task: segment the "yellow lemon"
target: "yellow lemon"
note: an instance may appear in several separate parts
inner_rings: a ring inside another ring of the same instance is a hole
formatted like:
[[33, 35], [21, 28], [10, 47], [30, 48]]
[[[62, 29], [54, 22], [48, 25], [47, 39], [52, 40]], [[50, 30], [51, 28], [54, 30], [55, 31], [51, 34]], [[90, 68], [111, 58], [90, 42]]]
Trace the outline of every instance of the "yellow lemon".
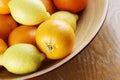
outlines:
[[11, 46], [7, 49], [3, 55], [0, 55], [0, 64], [4, 66], [8, 71], [13, 73], [16, 74], [25, 74], [30, 73], [35, 71], [40, 67], [42, 62], [45, 58], [45, 56], [41, 53], [37, 49], [36, 47], [30, 44], [20, 43], [21, 44], [16, 44], [12, 46]]
[[10, 9], [11, 13], [11, 14], [16, 21], [22, 24], [27, 25], [35, 25], [40, 23], [46, 20], [50, 16], [49, 11], [48, 13], [44, 5], [41, 0], [10, 0], [9, 4], [8, 5]]
[[58, 11], [54, 13], [50, 16], [49, 20], [50, 19], [58, 19], [63, 20], [70, 24], [75, 31], [76, 29], [77, 22], [78, 18], [78, 15], [67, 11]]

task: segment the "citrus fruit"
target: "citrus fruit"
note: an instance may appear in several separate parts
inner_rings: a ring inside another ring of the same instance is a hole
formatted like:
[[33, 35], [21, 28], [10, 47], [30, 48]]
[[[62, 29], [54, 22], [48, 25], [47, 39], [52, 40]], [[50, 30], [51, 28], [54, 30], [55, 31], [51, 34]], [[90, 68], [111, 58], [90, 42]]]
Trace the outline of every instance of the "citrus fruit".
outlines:
[[9, 15], [8, 14], [4, 15], [0, 14], [0, 38], [4, 39], [6, 42], [11, 31], [17, 27], [17, 24], [13, 18]]
[[54, 3], [58, 10], [65, 10], [70, 11], [75, 13], [79, 12], [84, 9], [87, 5], [88, 0], [53, 0]]
[[30, 73], [37, 70], [41, 65], [42, 62], [45, 58], [45, 56], [41, 53], [39, 51], [36, 47], [30, 44], [17, 44], [12, 46], [11, 46], [7, 49], [3, 55], [0, 55], [0, 64], [5, 67], [8, 71], [13, 73], [16, 74], [25, 74]]
[[51, 19], [47, 20], [40, 25], [37, 30], [36, 35], [36, 43], [39, 49], [44, 53], [45, 53], [45, 54], [48, 59], [52, 59], [54, 60], [63, 58], [70, 54], [74, 45], [75, 40], [75, 36], [74, 31], [70, 25], [64, 21], [60, 20], [49, 20]]
[[0, 38], [0, 55], [3, 54], [8, 47], [6, 43], [3, 39]]
[[[3, 39], [0, 38], [0, 55], [1, 55], [5, 52], [8, 47], [6, 43]], [[0, 63], [0, 69], [2, 67]]]
[[9, 4], [8, 5], [10, 9], [12, 17], [19, 23], [26, 25], [34, 25], [39, 24], [47, 19], [50, 15], [47, 11], [44, 5], [41, 0], [10, 0]]
[[51, 14], [53, 14], [56, 10], [54, 3], [53, 5], [53, 0], [41, 0], [45, 6], [47, 11]]
[[67, 23], [71, 25], [74, 30], [76, 30], [77, 23], [78, 17], [78, 15], [67, 11], [58, 11], [54, 13], [50, 16], [50, 19], [58, 19], [66, 21]]
[[0, 0], [0, 14], [9, 14], [10, 12], [10, 10], [8, 6], [8, 2], [11, 0]]
[[22, 43], [27, 43], [35, 45], [36, 43], [35, 39], [36, 31], [37, 28], [38, 27], [34, 26], [20, 25], [20, 26], [13, 30], [10, 34], [8, 39], [8, 43], [10, 46], [15, 44]]

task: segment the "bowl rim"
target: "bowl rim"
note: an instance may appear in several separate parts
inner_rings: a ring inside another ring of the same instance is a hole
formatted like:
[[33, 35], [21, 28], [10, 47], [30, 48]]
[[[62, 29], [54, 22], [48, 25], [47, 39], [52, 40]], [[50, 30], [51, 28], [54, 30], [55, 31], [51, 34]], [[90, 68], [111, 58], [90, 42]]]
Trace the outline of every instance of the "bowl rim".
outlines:
[[102, 15], [103, 14], [100, 20], [98, 21], [100, 21], [98, 25], [97, 26], [97, 30], [93, 33], [91, 38], [86, 42], [85, 46], [83, 46], [74, 51], [73, 50], [74, 55], [70, 55], [67, 57], [61, 60], [60, 62], [56, 63], [56, 65], [50, 66], [50, 67], [37, 72], [27, 75], [21, 77], [15, 78], [14, 77], [15, 80], [18, 79], [18, 80], [21, 79], [19, 80], [29, 79], [37, 76], [42, 75], [55, 69], [61, 66], [66, 63], [66, 62], [70, 60], [78, 54], [80, 53], [78, 52], [81, 52], [92, 40], [96, 35], [102, 26], [102, 25], [104, 22], [107, 15], [108, 9], [108, 0], [104, 0], [105, 2], [104, 1], [105, 5]]

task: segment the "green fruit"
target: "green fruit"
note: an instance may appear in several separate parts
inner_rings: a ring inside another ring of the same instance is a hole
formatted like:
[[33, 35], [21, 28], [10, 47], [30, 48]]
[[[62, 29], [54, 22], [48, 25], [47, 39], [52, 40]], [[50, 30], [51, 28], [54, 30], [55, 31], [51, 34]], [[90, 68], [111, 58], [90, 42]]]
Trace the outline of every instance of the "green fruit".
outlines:
[[12, 17], [18, 22], [25, 25], [35, 25], [40, 23], [46, 20], [50, 15], [47, 11], [44, 5], [41, 1], [42, 0], [10, 0], [9, 4], [8, 5], [10, 9]]
[[17, 44], [10, 47], [6, 50], [4, 54], [0, 56], [0, 64], [4, 66], [8, 71], [13, 73], [16, 74], [25, 74], [30, 73], [37, 70], [40, 66], [42, 61], [45, 59], [45, 56], [38, 51], [36, 47], [30, 44], [20, 43], [21, 44]]

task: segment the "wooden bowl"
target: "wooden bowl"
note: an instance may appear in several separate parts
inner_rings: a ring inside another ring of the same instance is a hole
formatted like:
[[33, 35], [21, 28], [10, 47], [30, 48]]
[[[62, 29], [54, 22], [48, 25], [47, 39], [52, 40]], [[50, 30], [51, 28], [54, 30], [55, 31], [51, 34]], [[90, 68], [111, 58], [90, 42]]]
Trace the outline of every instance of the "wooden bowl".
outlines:
[[79, 19], [76, 32], [75, 31], [76, 35], [76, 41], [73, 51], [70, 55], [65, 58], [61, 60], [55, 61], [50, 61], [46, 60], [43, 64], [41, 68], [37, 71], [33, 73], [25, 75], [17, 75], [10, 73], [6, 70], [3, 68], [4, 69], [0, 69], [0, 80], [2, 79], [3, 80], [3, 79], [7, 80], [12, 79], [16, 79], [21, 80], [31, 78], [36, 76], [41, 75], [50, 71], [60, 66], [72, 58], [82, 50], [95, 36], [101, 27], [101, 26], [104, 21], [107, 11], [108, 4], [108, 0], [88, 0], [88, 5], [86, 9], [81, 13]]

